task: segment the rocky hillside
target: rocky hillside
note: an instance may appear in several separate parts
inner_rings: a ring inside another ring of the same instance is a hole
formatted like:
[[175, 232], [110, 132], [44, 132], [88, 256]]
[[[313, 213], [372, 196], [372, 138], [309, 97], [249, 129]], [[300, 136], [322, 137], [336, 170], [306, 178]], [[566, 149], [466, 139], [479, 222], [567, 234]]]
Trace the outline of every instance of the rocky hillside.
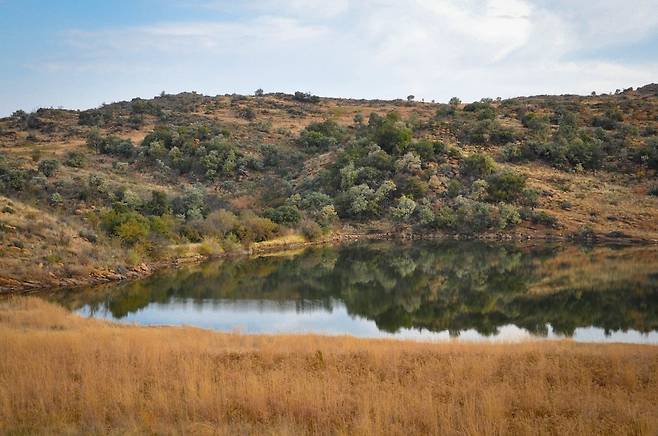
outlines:
[[358, 235], [412, 234], [452, 237], [545, 237], [586, 240], [658, 241], [658, 84], [596, 96], [541, 96], [463, 103], [455, 97], [447, 104], [403, 100], [389, 101], [320, 98], [307, 93], [206, 96], [188, 93], [114, 103], [90, 110], [40, 109], [32, 113], [19, 112], [0, 120], [0, 290], [72, 285], [140, 275], [164, 264], [242, 250]]

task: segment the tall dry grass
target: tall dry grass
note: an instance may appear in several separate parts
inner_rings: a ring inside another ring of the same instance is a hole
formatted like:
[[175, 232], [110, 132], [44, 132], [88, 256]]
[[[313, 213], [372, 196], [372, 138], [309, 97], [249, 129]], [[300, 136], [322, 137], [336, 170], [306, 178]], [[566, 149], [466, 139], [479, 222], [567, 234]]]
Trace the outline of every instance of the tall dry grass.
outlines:
[[580, 345], [566, 342], [501, 345], [447, 343], [435, 344], [310, 336], [249, 336], [215, 333], [188, 328], [142, 328], [81, 319], [58, 307], [34, 298], [14, 298], [0, 303], [0, 433], [61, 433], [76, 434], [111, 433], [214, 434], [233, 433], [262, 434], [614, 434], [655, 435], [658, 431], [658, 346]]

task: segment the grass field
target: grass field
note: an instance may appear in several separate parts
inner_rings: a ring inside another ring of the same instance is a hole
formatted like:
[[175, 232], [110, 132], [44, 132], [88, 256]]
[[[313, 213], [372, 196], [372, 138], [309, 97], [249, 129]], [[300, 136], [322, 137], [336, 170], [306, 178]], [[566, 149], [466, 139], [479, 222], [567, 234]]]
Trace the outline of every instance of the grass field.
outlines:
[[5, 434], [183, 434], [612, 434], [655, 435], [658, 431], [658, 346], [576, 344], [568, 342], [505, 344], [423, 343], [312, 336], [251, 336], [215, 333], [189, 328], [123, 326], [77, 317], [62, 308], [35, 298], [16, 297], [0, 301], [0, 433]]

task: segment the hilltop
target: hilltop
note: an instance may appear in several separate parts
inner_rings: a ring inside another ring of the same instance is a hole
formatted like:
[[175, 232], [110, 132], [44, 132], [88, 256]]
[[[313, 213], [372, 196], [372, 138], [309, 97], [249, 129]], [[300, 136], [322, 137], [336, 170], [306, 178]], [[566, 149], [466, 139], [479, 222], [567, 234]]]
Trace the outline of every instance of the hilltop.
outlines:
[[40, 109], [32, 113], [18, 111], [0, 122], [0, 291], [72, 285], [137, 276], [164, 265], [234, 252], [368, 235], [511, 238], [558, 238], [584, 240], [658, 241], [658, 84], [602, 95], [580, 96], [570, 95], [488, 99], [465, 104], [454, 97], [448, 104], [407, 100], [388, 101], [321, 98], [307, 93], [204, 96], [193, 92], [107, 104], [92, 110]]

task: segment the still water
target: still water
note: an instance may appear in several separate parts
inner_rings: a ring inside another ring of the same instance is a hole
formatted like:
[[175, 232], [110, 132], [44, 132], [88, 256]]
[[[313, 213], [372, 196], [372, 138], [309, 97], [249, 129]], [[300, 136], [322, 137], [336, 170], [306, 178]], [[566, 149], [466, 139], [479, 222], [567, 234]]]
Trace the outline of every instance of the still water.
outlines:
[[384, 242], [379, 241], [341, 246], [317, 247], [283, 255], [223, 260], [160, 273], [146, 279], [122, 284], [56, 293], [48, 297], [85, 316], [146, 325], [187, 325], [223, 331], [239, 331], [243, 333], [310, 333], [433, 340], [456, 338], [467, 340], [517, 341], [529, 338], [571, 338], [578, 341], [607, 342], [658, 343], [658, 247], [648, 246], [640, 247], [556, 245], [522, 245], [475, 242]]

